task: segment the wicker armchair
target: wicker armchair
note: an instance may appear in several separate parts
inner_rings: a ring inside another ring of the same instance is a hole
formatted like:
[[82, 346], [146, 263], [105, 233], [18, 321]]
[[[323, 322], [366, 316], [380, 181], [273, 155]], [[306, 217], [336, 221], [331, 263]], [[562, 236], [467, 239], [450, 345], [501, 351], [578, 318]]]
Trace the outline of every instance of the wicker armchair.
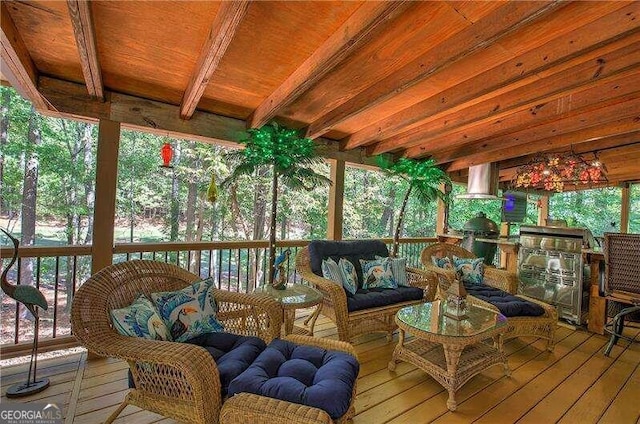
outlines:
[[[532, 336], [547, 339], [547, 350], [553, 351], [555, 343], [555, 332], [557, 325], [558, 315], [555, 307], [535, 299], [518, 294], [518, 297], [539, 305], [544, 309], [544, 314], [538, 317], [526, 316], [508, 317], [508, 329], [504, 336], [504, 340], [524, 336]], [[432, 256], [442, 257], [446, 256], [452, 259], [454, 255], [461, 258], [471, 259], [477, 256], [457, 245], [445, 243], [437, 243], [423, 249], [421, 253], [421, 261], [425, 269], [431, 273], [431, 278], [439, 287], [438, 291], [445, 290], [456, 278], [455, 271], [440, 268], [432, 264]], [[517, 293], [518, 281], [517, 275], [509, 272], [491, 267], [484, 267], [484, 283], [512, 294]], [[471, 301], [497, 311], [497, 307], [474, 297]]]
[[323, 295], [323, 301], [321, 305], [321, 313], [334, 322], [337, 328], [339, 340], [349, 342], [354, 338], [361, 335], [374, 332], [386, 332], [389, 340], [393, 331], [398, 327], [395, 321], [395, 316], [398, 310], [409, 305], [433, 300], [437, 284], [426, 272], [413, 268], [407, 268], [408, 284], [414, 287], [421, 287], [424, 291], [424, 299], [417, 301], [404, 302], [391, 305], [352, 312], [348, 311], [346, 294], [344, 289], [331, 281], [315, 274], [311, 268], [309, 248], [305, 247], [299, 251], [296, 257], [296, 270], [302, 278], [315, 286]]
[[[449, 257], [453, 264], [453, 255], [461, 258], [470, 259], [477, 258], [473, 253], [455, 244], [443, 243], [436, 243], [424, 248], [421, 253], [421, 262], [425, 270], [432, 272], [437, 277], [442, 288], [448, 287], [455, 279], [455, 271], [441, 268], [434, 265], [431, 258], [432, 256], [443, 257]], [[484, 282], [487, 284], [505, 291], [512, 294], [516, 294], [518, 283], [517, 276], [504, 270], [497, 269], [492, 267], [484, 267]]]
[[[212, 356], [203, 348], [192, 344], [142, 339], [120, 335], [111, 326], [109, 311], [129, 305], [141, 292], [148, 296], [153, 292], [178, 290], [197, 280], [198, 276], [171, 264], [149, 261], [136, 260], [112, 265], [98, 272], [80, 287], [73, 300], [71, 322], [74, 335], [92, 352], [101, 356], [115, 357], [128, 361], [136, 388], [130, 390], [122, 403], [106, 422], [111, 423], [128, 404], [137, 406], [183, 422], [209, 424], [218, 422], [222, 403], [219, 373]], [[282, 322], [282, 310], [276, 301], [266, 296], [245, 294], [216, 290], [215, 297], [219, 307], [218, 318], [225, 326], [226, 331], [244, 335], [257, 336], [268, 342], [279, 336]]]
[[630, 305], [617, 313], [611, 322], [605, 325], [605, 331], [611, 334], [610, 340], [605, 349], [604, 355], [608, 357], [613, 347], [621, 337], [630, 340], [634, 340], [623, 335], [625, 317], [640, 311], [640, 275], [638, 271], [638, 263], [640, 263], [640, 234], [629, 234], [605, 233], [604, 238], [604, 253], [605, 257], [604, 270], [601, 261], [600, 280], [600, 294], [608, 300]]

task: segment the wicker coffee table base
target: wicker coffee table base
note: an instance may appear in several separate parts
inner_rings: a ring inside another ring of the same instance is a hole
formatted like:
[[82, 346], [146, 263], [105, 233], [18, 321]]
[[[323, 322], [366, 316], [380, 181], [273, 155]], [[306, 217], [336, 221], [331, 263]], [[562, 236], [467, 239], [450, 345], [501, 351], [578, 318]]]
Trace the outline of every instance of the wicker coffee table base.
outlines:
[[457, 407], [455, 397], [456, 391], [466, 383], [469, 379], [493, 365], [503, 365], [506, 376], [510, 376], [510, 370], [508, 366], [507, 359], [502, 350], [501, 334], [494, 335], [494, 346], [481, 342], [463, 344], [459, 338], [452, 338], [452, 343], [438, 343], [425, 340], [416, 337], [409, 341], [405, 342], [405, 332], [400, 328], [399, 335], [399, 342], [395, 349], [391, 360], [388, 365], [389, 371], [394, 371], [398, 361], [404, 361], [412, 364], [423, 370], [441, 384], [449, 393], [447, 404], [448, 410], [455, 411]]

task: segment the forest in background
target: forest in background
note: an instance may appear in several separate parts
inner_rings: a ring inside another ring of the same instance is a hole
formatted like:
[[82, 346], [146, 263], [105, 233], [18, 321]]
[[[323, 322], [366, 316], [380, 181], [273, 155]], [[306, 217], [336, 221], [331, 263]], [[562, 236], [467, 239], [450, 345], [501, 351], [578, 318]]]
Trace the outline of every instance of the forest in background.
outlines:
[[[199, 240], [261, 240], [267, 237], [268, 205], [270, 200], [268, 171], [240, 181], [221, 193], [217, 202], [211, 205], [206, 199], [206, 191], [212, 176], [220, 183], [235, 165], [223, 157], [228, 148], [189, 140], [174, 139], [136, 131], [122, 130], [118, 166], [116, 242], [194, 241]], [[1, 155], [0, 170], [1, 192], [0, 204], [3, 227], [20, 235], [22, 245], [70, 244], [90, 244], [95, 190], [95, 163], [97, 127], [91, 123], [41, 116], [11, 88], [0, 87], [1, 108], [0, 137]], [[344, 202], [344, 238], [388, 237], [392, 234], [402, 195], [406, 189], [404, 181], [391, 179], [382, 173], [348, 166], [346, 174]], [[553, 218], [566, 219], [571, 226], [586, 226], [596, 234], [616, 229], [620, 219], [620, 188], [554, 194], [550, 199], [550, 213]], [[278, 239], [312, 239], [326, 237], [328, 189], [323, 187], [309, 192], [279, 192]], [[405, 236], [427, 237], [435, 235], [436, 204], [421, 204], [411, 197], [403, 232]], [[461, 229], [464, 223], [482, 209], [494, 222], [500, 222], [501, 202], [454, 200], [449, 217], [449, 228]], [[637, 184], [632, 189], [631, 231], [640, 231], [640, 191]], [[174, 148], [173, 169], [160, 168], [160, 148], [167, 140]], [[535, 223], [537, 213], [535, 199], [529, 205], [526, 222]], [[465, 192], [463, 186], [455, 185], [453, 194]], [[329, 165], [322, 165], [318, 171], [328, 175]]]

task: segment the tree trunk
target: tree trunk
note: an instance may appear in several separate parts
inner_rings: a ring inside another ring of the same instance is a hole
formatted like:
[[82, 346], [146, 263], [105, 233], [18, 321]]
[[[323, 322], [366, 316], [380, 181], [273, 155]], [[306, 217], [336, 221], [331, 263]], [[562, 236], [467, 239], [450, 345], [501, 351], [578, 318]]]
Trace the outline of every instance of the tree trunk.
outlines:
[[396, 192], [394, 187], [390, 187], [389, 194], [386, 200], [382, 215], [380, 221], [380, 228], [386, 231], [388, 228], [388, 234], [393, 234], [393, 205], [395, 202]]
[[404, 216], [407, 203], [412, 189], [410, 184], [409, 187], [404, 197], [403, 201], [398, 218], [396, 228], [393, 239], [393, 246], [391, 256], [396, 258], [399, 250], [399, 240]]
[[193, 241], [195, 234], [195, 217], [196, 211], [197, 189], [197, 183], [190, 181], [188, 184], [187, 205], [186, 210], [186, 230], [185, 241]]
[[272, 197], [271, 212], [270, 223], [269, 246], [269, 261], [268, 266], [269, 274], [268, 284], [273, 286], [275, 270], [274, 268], [276, 248], [275, 244], [276, 242], [276, 224], [277, 202], [278, 175], [274, 166], [273, 166], [272, 189]]
[[[21, 217], [21, 245], [26, 246], [33, 245], [35, 241], [36, 211], [38, 172], [39, 163], [37, 153], [37, 147], [40, 143], [41, 137], [38, 119], [34, 108], [32, 107], [30, 113], [28, 123], [28, 137], [27, 156], [25, 162]], [[33, 278], [34, 272], [32, 259], [22, 259], [20, 281], [22, 285], [33, 285]]]
[[[10, 92], [6, 87], [2, 89], [2, 95], [0, 105], [0, 115], [1, 113], [0, 122], [0, 193], [3, 192], [4, 184], [3, 186], [4, 154], [8, 140], [8, 132], [10, 120], [9, 119], [10, 96]], [[6, 205], [2, 202], [3, 198], [0, 197], [0, 211], [6, 210]]]
[[82, 145], [84, 150], [84, 155], [83, 159], [85, 172], [84, 177], [84, 194], [87, 213], [86, 222], [87, 222], [86, 229], [85, 244], [89, 244], [92, 242], [94, 209], [95, 203], [95, 188], [94, 183], [95, 177], [95, 173], [90, 171], [95, 169], [95, 165], [93, 161], [93, 125], [89, 124], [85, 124], [83, 131]]

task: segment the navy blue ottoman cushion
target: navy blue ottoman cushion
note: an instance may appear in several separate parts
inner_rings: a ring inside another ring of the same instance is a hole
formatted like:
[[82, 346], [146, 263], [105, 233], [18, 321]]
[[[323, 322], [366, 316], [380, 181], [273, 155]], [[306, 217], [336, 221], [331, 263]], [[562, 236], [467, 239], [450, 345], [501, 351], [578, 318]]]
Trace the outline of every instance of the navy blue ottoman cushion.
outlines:
[[358, 278], [358, 285], [362, 288], [363, 274], [359, 259], [372, 260], [377, 256], [388, 257], [389, 255], [388, 248], [382, 241], [378, 240], [335, 241], [325, 240], [312, 240], [308, 246], [311, 268], [314, 273], [322, 278], [322, 271], [321, 267], [323, 259], [331, 258], [338, 262], [340, 258], [345, 258], [351, 262], [355, 267]]
[[352, 356], [343, 352], [329, 351], [315, 347], [295, 344], [291, 342], [277, 339], [271, 342], [247, 370], [234, 379], [229, 386], [229, 395], [246, 392], [318, 408], [324, 410], [335, 420], [347, 412], [351, 403], [352, 393], [359, 370], [359, 362]]
[[223, 397], [227, 394], [227, 390], [231, 381], [247, 369], [266, 347], [266, 343], [261, 339], [256, 337], [244, 336], [222, 332], [217, 332], [213, 333], [207, 333], [188, 340], [185, 342], [203, 347], [210, 353], [214, 360], [220, 375], [221, 384]]
[[359, 289], [353, 296], [347, 296], [347, 307], [349, 312], [352, 312], [365, 309], [385, 306], [401, 302], [417, 300], [421, 300], [424, 296], [424, 292], [422, 288], [414, 287], [399, 287], [395, 289], [372, 288], [367, 290]]
[[469, 294], [479, 299], [489, 303], [499, 309], [500, 313], [507, 317], [524, 316], [542, 316], [545, 312], [543, 307], [537, 304], [515, 296], [509, 293], [497, 288], [483, 284], [474, 284], [464, 283], [465, 288]]

